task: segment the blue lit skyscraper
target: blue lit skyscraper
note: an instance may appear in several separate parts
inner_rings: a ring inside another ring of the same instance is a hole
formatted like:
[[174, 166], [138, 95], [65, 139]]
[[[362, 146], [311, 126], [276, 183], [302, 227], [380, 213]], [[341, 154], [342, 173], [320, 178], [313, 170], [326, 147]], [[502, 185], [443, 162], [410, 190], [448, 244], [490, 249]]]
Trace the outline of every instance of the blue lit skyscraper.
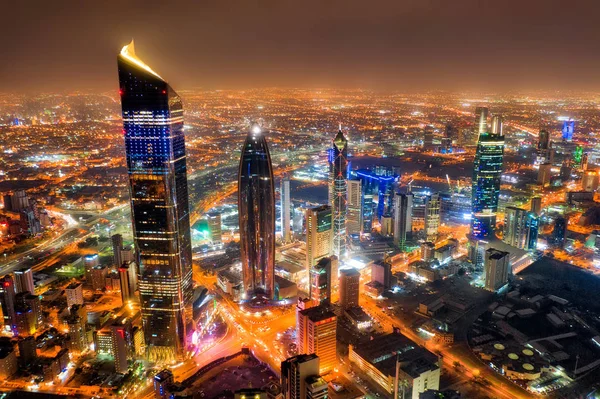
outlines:
[[562, 133], [562, 139], [565, 141], [572, 141], [574, 132], [574, 126], [575, 122], [572, 120], [565, 120], [563, 124]]
[[347, 196], [347, 169], [348, 165], [347, 156], [347, 148], [348, 142], [343, 133], [340, 125], [340, 128], [336, 136], [333, 140], [333, 146], [328, 150], [329, 173], [329, 200], [332, 206], [333, 222], [333, 253], [338, 257], [345, 252], [346, 244], [346, 218]]
[[275, 297], [274, 284], [275, 244], [275, 202], [273, 172], [270, 155], [265, 136], [259, 125], [254, 124], [249, 131], [244, 143], [240, 160], [238, 182], [238, 203], [240, 234], [240, 243], [244, 290], [248, 299], [258, 295], [271, 299]]
[[[362, 209], [363, 231], [367, 233], [371, 232], [373, 222], [375, 216], [378, 220], [385, 214], [392, 214], [394, 206], [394, 183], [398, 180], [398, 175], [394, 174], [391, 169], [382, 167], [376, 167], [375, 170], [359, 169], [351, 172], [352, 177], [361, 180], [362, 196]], [[378, 204], [375, 209], [375, 202]]]
[[[472, 206], [471, 235], [475, 238], [483, 238], [493, 235], [496, 223], [496, 216], [497, 212], [503, 163], [504, 143], [504, 136], [497, 133], [482, 132], [479, 136], [474, 163], [474, 167], [472, 183]], [[496, 126], [494, 131], [502, 131], [501, 126]], [[481, 122], [481, 125], [488, 125]]]
[[118, 58], [118, 65], [122, 111], [134, 236], [139, 272], [139, 286], [142, 320], [149, 360], [184, 359], [186, 352], [186, 327], [191, 318], [192, 282], [192, 264], [184, 134], [183, 129], [183, 108], [179, 96], [162, 78], [135, 56], [133, 42], [123, 48]]

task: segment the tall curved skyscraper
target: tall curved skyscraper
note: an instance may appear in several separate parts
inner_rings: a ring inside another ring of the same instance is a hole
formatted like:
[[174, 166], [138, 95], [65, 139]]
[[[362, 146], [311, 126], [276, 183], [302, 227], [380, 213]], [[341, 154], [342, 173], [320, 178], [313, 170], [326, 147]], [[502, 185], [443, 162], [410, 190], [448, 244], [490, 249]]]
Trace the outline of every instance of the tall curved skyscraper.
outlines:
[[265, 136], [259, 124], [253, 124], [246, 138], [242, 151], [239, 168], [238, 193], [238, 204], [242, 266], [244, 290], [248, 299], [258, 295], [271, 299], [275, 297], [274, 276], [275, 250], [275, 206], [274, 183], [271, 160]]
[[332, 145], [328, 152], [329, 172], [329, 200], [332, 207], [333, 223], [333, 253], [339, 257], [345, 252], [346, 246], [346, 218], [347, 196], [347, 169], [348, 165], [347, 158], [347, 146], [348, 142], [343, 133], [340, 125], [340, 128], [336, 136], [333, 140]]
[[191, 320], [192, 280], [192, 264], [185, 149], [183, 126], [183, 108], [179, 96], [162, 78], [136, 56], [133, 43], [123, 48], [118, 58], [118, 65], [127, 166], [128, 170], [134, 240], [139, 270], [139, 289], [143, 327], [148, 358], [152, 360], [184, 359], [186, 352], [186, 321]]

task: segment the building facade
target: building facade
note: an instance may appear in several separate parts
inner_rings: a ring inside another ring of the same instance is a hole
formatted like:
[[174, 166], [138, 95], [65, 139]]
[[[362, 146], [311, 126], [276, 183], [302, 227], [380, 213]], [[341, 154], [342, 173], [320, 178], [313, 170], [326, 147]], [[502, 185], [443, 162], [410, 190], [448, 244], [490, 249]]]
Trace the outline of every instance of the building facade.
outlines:
[[346, 218], [347, 196], [347, 170], [348, 166], [347, 157], [347, 152], [348, 142], [344, 136], [341, 126], [336, 136], [333, 140], [333, 144], [328, 153], [329, 171], [329, 200], [332, 207], [333, 223], [333, 254], [339, 257], [345, 253], [346, 245]]

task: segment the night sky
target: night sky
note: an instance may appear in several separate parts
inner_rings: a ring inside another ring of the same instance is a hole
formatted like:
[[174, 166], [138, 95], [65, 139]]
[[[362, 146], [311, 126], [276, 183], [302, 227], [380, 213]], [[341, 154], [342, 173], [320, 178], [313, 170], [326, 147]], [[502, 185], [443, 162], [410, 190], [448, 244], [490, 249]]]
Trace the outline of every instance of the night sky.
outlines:
[[197, 88], [244, 88], [274, 86], [291, 87], [341, 87], [404, 90], [506, 90], [557, 89], [600, 90], [600, 0], [397, 0], [377, 1], [292, 0], [244, 1], [210, 0], [180, 1], [128, 0], [87, 1], [9, 0], [2, 3], [0, 78], [0, 91], [24, 91], [117, 90], [116, 56], [122, 46], [134, 37], [138, 55], [178, 90]]

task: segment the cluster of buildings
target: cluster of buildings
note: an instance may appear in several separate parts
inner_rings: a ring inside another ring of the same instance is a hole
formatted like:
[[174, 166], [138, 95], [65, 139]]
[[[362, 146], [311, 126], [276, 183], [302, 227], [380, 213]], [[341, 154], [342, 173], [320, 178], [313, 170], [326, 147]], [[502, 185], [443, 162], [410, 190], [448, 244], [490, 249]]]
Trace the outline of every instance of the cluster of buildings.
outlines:
[[[37, 202], [28, 196], [26, 190], [17, 190], [11, 193], [6, 193], [2, 196], [3, 204], [0, 215], [0, 241], [13, 241], [28, 237], [36, 236], [53, 225], [52, 219], [46, 210], [41, 207]], [[17, 219], [14, 215], [18, 215]]]

